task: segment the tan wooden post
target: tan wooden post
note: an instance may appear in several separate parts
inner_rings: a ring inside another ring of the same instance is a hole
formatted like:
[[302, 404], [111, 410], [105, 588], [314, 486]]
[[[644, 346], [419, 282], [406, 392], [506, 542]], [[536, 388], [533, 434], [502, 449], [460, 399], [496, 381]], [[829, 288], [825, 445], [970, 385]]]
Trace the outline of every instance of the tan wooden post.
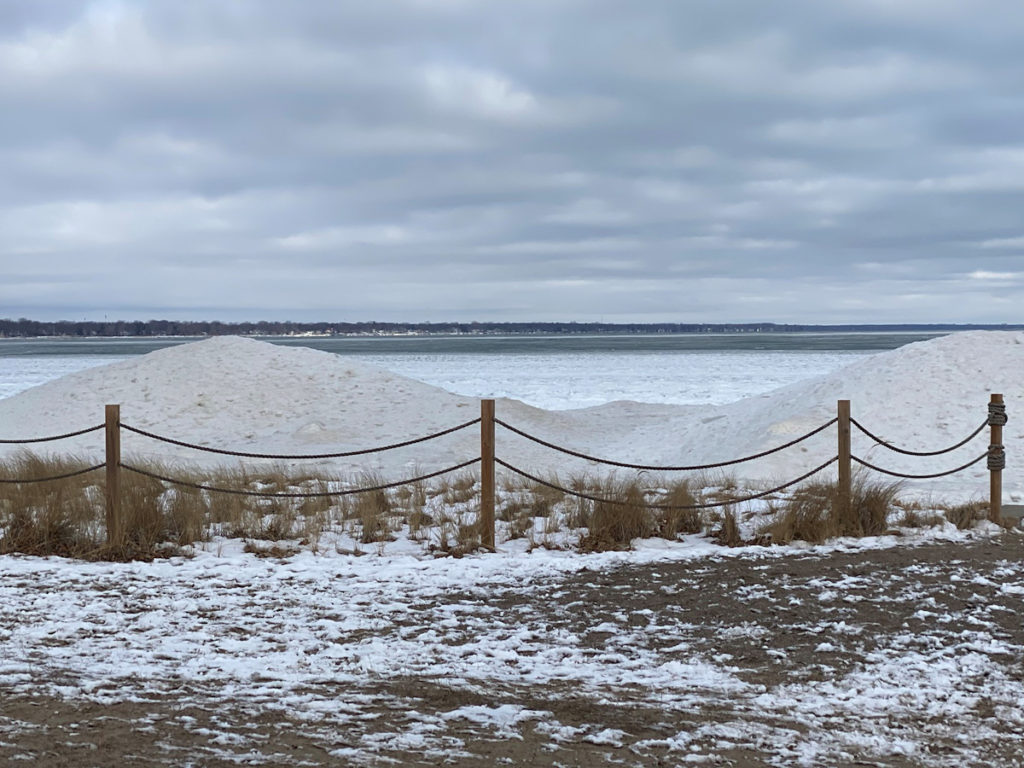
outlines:
[[482, 547], [495, 551], [495, 526], [494, 522], [495, 500], [495, 429], [494, 425], [495, 403], [494, 399], [481, 399], [481, 484], [480, 513], [479, 523]]
[[850, 400], [838, 400], [837, 404], [838, 464], [838, 476], [837, 499], [839, 507], [838, 518], [841, 529], [840, 535], [849, 535], [857, 533], [853, 524], [853, 516], [851, 508], [851, 449]]
[[988, 465], [990, 472], [990, 512], [989, 519], [993, 522], [1002, 523], [1002, 469], [1005, 463], [1005, 456], [1003, 442], [1003, 425], [1005, 421], [1004, 399], [1002, 394], [991, 394], [989, 408], [990, 442], [988, 456]]
[[120, 461], [121, 448], [120, 443], [120, 404], [108, 404], [105, 408], [106, 466], [106, 517], [107, 539], [108, 544], [115, 545], [119, 542], [121, 536]]

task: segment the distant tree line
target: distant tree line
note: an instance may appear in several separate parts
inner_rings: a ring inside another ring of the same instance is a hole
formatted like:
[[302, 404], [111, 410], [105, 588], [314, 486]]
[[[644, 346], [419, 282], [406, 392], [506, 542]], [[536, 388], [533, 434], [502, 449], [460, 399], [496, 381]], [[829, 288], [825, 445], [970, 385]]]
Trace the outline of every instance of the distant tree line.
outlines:
[[244, 322], [152, 320], [142, 321], [59, 321], [49, 322], [20, 319], [0, 319], [0, 337], [127, 337], [236, 335], [281, 336], [313, 333], [323, 335], [424, 334], [628, 334], [827, 332], [880, 331], [902, 331], [937, 332], [959, 330], [1021, 330], [1024, 325], [902, 324], [817, 325], [809, 324], [742, 323], [731, 324], [681, 323], [493, 322], [451, 322], [429, 323], [379, 322], [276, 322], [272, 321]]

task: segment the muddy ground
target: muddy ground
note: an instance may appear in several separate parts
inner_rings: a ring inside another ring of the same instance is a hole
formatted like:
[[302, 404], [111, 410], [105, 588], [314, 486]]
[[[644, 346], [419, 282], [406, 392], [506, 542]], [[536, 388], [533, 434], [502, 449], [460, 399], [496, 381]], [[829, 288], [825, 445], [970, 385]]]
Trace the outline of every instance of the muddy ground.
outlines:
[[[630, 565], [548, 577], [525, 593], [518, 588], [443, 590], [428, 602], [414, 598], [379, 635], [407, 638], [439, 627], [438, 616], [465, 616], [536, 636], [517, 659], [492, 661], [524, 670], [520, 680], [513, 674], [452, 678], [419, 672], [304, 682], [308, 709], [280, 709], [264, 696], [250, 696], [244, 687], [190, 679], [140, 679], [69, 696], [59, 663], [42, 654], [30, 685], [0, 680], [0, 764], [41, 766], [432, 765], [468, 766], [729, 765], [1024, 766], [1024, 700], [1024, 536], [1010, 533], [987, 540], [779, 557], [749, 556]], [[641, 674], [583, 687], [575, 679], [532, 679], [529, 654], [556, 652], [560, 645], [611, 668], [653, 658], [664, 671], [701, 657], [729, 670], [731, 684], [662, 691]], [[443, 642], [457, 649], [478, 623], [446, 623]]]

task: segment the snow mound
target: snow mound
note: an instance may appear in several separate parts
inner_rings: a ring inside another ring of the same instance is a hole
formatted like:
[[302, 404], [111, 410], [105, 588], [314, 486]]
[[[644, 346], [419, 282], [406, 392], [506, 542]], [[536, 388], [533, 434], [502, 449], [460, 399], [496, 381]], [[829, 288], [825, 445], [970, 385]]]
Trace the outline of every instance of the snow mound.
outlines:
[[[479, 402], [373, 366], [312, 349], [283, 347], [239, 337], [221, 337], [161, 350], [134, 359], [72, 374], [0, 401], [2, 437], [31, 437], [64, 432], [101, 423], [104, 403], [121, 403], [123, 423], [196, 444], [262, 453], [321, 453], [347, 451], [408, 440], [468, 421], [479, 415]], [[497, 402], [497, 417], [538, 436], [586, 454], [642, 464], [695, 464], [734, 459], [785, 443], [834, 417], [837, 399], [851, 399], [853, 416], [874, 433], [904, 448], [931, 451], [958, 442], [985, 420], [990, 392], [1003, 392], [1011, 419], [1003, 433], [1008, 455], [1004, 483], [1008, 499], [1020, 500], [1024, 454], [1024, 332], [967, 332], [917, 343], [862, 359], [831, 374], [723, 406], [682, 406], [619, 402], [573, 411], [544, 411], [507, 398]], [[431, 471], [479, 456], [479, 435], [474, 427], [438, 440], [396, 451], [329, 462], [337, 471], [374, 470], [396, 478], [416, 470]], [[836, 454], [835, 430], [830, 429], [800, 445], [764, 459], [724, 470], [739, 479], [781, 483], [805, 472]], [[600, 467], [551, 451], [497, 427], [497, 454], [528, 471], [566, 475], [600, 471]], [[986, 450], [987, 432], [953, 455], [915, 459], [887, 451], [854, 430], [854, 453], [875, 464], [899, 471], [925, 474], [958, 466]], [[210, 464], [227, 459], [124, 434], [124, 455]], [[983, 462], [962, 474], [917, 486], [962, 499], [987, 494], [987, 473]], [[42, 449], [102, 456], [101, 432], [63, 443], [43, 444]]]
[[[938, 450], [959, 442], [985, 421], [991, 393], [1003, 393], [1010, 419], [1003, 433], [1008, 456], [1003, 488], [1008, 498], [1020, 500], [1024, 452], [1024, 332], [961, 332], [887, 351], [857, 361], [830, 374], [719, 407], [701, 409], [700, 414], [664, 411], [661, 424], [640, 427], [634, 432], [635, 452], [645, 444], [662, 450], [647, 453], [662, 460], [687, 456], [703, 462], [722, 461], [755, 453], [786, 443], [835, 417], [838, 399], [850, 399], [852, 416], [873, 433], [899, 447], [920, 451]], [[740, 478], [788, 481], [837, 454], [836, 430], [830, 429], [799, 445], [761, 460], [726, 470]], [[887, 450], [853, 429], [853, 453], [875, 465], [903, 473], [928, 474], [958, 467], [987, 450], [988, 429], [955, 453], [933, 457], [908, 457]], [[987, 471], [984, 460], [962, 474], [915, 486], [940, 489], [948, 496], [967, 498], [987, 495]], [[626, 410], [626, 405], [610, 404], [600, 408]], [[660, 428], [661, 441], [654, 439]]]
[[[122, 423], [172, 438], [205, 446], [260, 453], [304, 454], [345, 451], [398, 442], [476, 418], [480, 411], [477, 402], [376, 367], [307, 348], [288, 348], [240, 337], [220, 337], [163, 349], [129, 360], [74, 373], [0, 401], [0, 419], [5, 437], [53, 435], [103, 422], [104, 403], [120, 403]], [[122, 437], [124, 455], [205, 463], [227, 461], [226, 457], [179, 448], [125, 432]], [[75, 450], [90, 457], [103, 453], [102, 432], [74, 440]], [[460, 452], [460, 461], [479, 455], [478, 437], [467, 429], [477, 448]], [[358, 462], [359, 467], [381, 468], [369, 457]], [[51, 443], [46, 445], [60, 451], [65, 443]]]

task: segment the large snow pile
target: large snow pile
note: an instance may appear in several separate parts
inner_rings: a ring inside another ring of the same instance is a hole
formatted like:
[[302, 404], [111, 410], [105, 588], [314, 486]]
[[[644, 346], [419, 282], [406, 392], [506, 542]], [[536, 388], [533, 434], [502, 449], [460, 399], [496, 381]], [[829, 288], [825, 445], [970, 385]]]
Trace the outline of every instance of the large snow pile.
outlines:
[[[480, 414], [477, 401], [332, 354], [305, 348], [290, 348], [238, 337], [221, 337], [159, 350], [130, 360], [73, 373], [5, 399], [0, 404], [3, 437], [39, 436], [60, 433], [102, 423], [105, 403], [120, 403], [122, 423], [193, 444], [248, 452], [288, 454], [333, 453], [398, 442], [473, 419]], [[425, 468], [471, 459], [479, 453], [479, 438], [470, 428], [455, 438], [420, 446], [417, 455], [407, 450], [334, 463], [341, 469], [366, 468], [389, 469], [420, 457]], [[182, 448], [123, 432], [124, 456], [178, 460], [204, 464], [237, 460]], [[104, 438], [101, 432], [63, 443], [46, 444], [50, 449], [63, 450], [70, 446], [86, 456], [102, 455]]]
[[[919, 451], [941, 450], [960, 441], [985, 421], [991, 393], [1003, 393], [1009, 417], [1003, 438], [1007, 454], [1003, 497], [1020, 502], [1024, 488], [1024, 332], [964, 332], [916, 343], [867, 357], [826, 375], [722, 406], [672, 406], [617, 402], [589, 409], [550, 414], [551, 427], [541, 435], [589, 454], [646, 464], [687, 464], [725, 461], [774, 448], [808, 432], [835, 417], [838, 399], [850, 399], [852, 416], [874, 434], [899, 447]], [[837, 454], [836, 430], [832, 428], [794, 447], [764, 459], [719, 470], [743, 480], [782, 483], [799, 476]], [[935, 474], [964, 464], [987, 450], [988, 428], [978, 437], [953, 453], [931, 457], [909, 457], [887, 450], [853, 429], [853, 453], [876, 466], [909, 474]], [[948, 478], [906, 483], [907, 490], [954, 499], [981, 498], [988, 494], [988, 473], [984, 460], [971, 468]]]
[[[282, 347], [238, 337], [222, 337], [157, 351], [139, 358], [73, 374], [0, 401], [0, 437], [29, 437], [59, 433], [101, 423], [104, 403], [121, 403], [124, 423], [196, 444], [255, 452], [324, 454], [398, 442], [453, 426], [479, 415], [478, 402], [375, 367], [311, 349]], [[865, 358], [831, 374], [723, 406], [681, 406], [618, 402], [574, 411], [544, 411], [510, 399], [497, 402], [497, 417], [542, 438], [591, 455], [644, 464], [688, 464], [721, 461], [748, 455], [783, 443], [833, 418], [837, 399], [850, 399], [854, 417], [876, 434], [902, 447], [930, 451], [956, 443], [984, 421], [990, 392], [1003, 392], [1011, 419], [1003, 434], [1008, 453], [1004, 484], [1007, 499], [1019, 501], [1024, 485], [1024, 332], [973, 332], [949, 335]], [[338, 471], [373, 469], [394, 478], [459, 463], [479, 454], [479, 435], [474, 427], [439, 440], [387, 453], [330, 462]], [[725, 470], [741, 480], [782, 481], [798, 476], [837, 453], [834, 428], [800, 445], [768, 458]], [[952, 455], [915, 459], [889, 452], [854, 431], [854, 453], [885, 468], [923, 474], [955, 467], [985, 451], [987, 432]], [[600, 469], [526, 441], [498, 427], [497, 454], [528, 471], [564, 476]], [[228, 460], [125, 433], [125, 455], [207, 464]], [[963, 474], [915, 486], [962, 499], [987, 494], [987, 472], [983, 461]], [[102, 432], [45, 447], [90, 456], [102, 455]]]

